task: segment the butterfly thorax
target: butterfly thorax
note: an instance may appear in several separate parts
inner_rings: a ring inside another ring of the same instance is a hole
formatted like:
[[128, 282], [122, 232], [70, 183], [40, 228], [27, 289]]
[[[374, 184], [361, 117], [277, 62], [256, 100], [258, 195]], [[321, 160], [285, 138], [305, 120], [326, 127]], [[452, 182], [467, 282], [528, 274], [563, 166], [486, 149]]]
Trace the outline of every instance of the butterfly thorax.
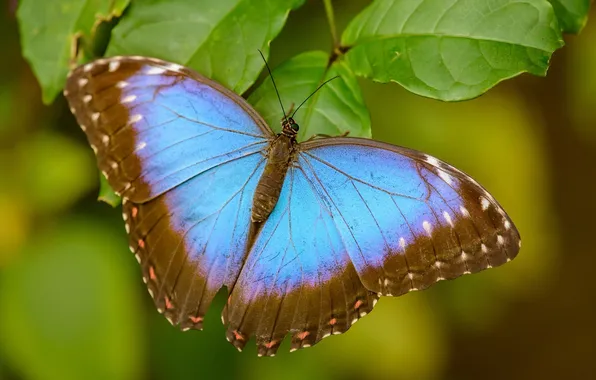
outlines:
[[295, 140], [293, 136], [289, 136], [282, 132], [276, 138], [272, 143], [269, 150], [266, 164], [262, 175], [259, 180], [253, 199], [251, 218], [252, 222], [264, 222], [269, 216], [273, 210], [278, 200], [286, 175], [289, 166], [293, 158]]

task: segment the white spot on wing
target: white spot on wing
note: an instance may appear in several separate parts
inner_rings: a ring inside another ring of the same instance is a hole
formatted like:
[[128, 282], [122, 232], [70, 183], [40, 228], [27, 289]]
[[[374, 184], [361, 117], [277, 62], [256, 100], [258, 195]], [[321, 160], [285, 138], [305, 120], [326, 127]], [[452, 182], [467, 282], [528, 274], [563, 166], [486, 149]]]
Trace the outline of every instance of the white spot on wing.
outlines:
[[141, 141], [143, 142], [139, 142], [136, 147], [135, 151], [139, 151], [145, 148], [147, 144], [145, 143], [147, 142]]
[[95, 122], [99, 119], [100, 115], [100, 113], [98, 112], [94, 112], [96, 113], [92, 113], [91, 117], [94, 122]]
[[485, 244], [483, 242], [481, 245], [481, 250], [483, 253], [487, 253], [488, 250]]
[[399, 242], [400, 247], [405, 251], [406, 245], [405, 239], [402, 237], [400, 237]]
[[440, 169], [437, 170], [439, 175], [447, 184], [452, 185], [453, 183], [452, 177], [444, 171]]
[[92, 144], [91, 143], [91, 147], [94, 153], [97, 154], [98, 151], [96, 146]]
[[120, 61], [116, 60], [112, 60], [109, 64], [109, 71], [112, 72], [116, 71], [119, 67], [120, 65]]
[[117, 82], [115, 86], [120, 89], [127, 87], [129, 84], [129, 83], [124, 81], [121, 81]]
[[453, 227], [453, 222], [450, 215], [447, 211], [443, 211], [443, 216], [444, 218], [451, 227]]
[[173, 64], [169, 64], [167, 67], [168, 70], [179, 72], [183, 69], [183, 66], [177, 64], [171, 63]]
[[480, 199], [481, 206], [483, 211], [487, 210], [490, 205], [490, 203], [488, 199], [483, 196], [481, 196]]
[[83, 72], [88, 72], [93, 68], [94, 64], [93, 63], [89, 63], [85, 65], [83, 69], [85, 71]]
[[86, 103], [88, 103], [92, 100], [92, 96], [89, 94], [88, 94], [83, 97], [83, 101]]
[[511, 228], [511, 222], [510, 224], [509, 220], [505, 220], [504, 225], [505, 229], [508, 230]]
[[124, 104], [132, 102], [135, 100], [136, 100], [137, 96], [135, 95], [129, 95], [125, 97], [121, 100], [122, 105], [123, 104]]
[[88, 79], [86, 78], [80, 78], [79, 77], [78, 82], [79, 87], [83, 87], [88, 83]]
[[102, 142], [105, 144], [103, 145], [107, 145], [109, 141], [109, 136], [107, 135], [103, 135], [102, 138]]
[[158, 75], [163, 74], [166, 70], [166, 69], [159, 67], [153, 67], [148, 70], [147, 70], [146, 74], [151, 75]]
[[439, 165], [439, 161], [434, 157], [427, 155], [426, 156], [426, 162], [434, 166], [438, 167]]
[[461, 214], [465, 217], [469, 217], [470, 215], [468, 210], [462, 205], [460, 205], [460, 210]]
[[432, 226], [427, 220], [423, 221], [422, 225], [427, 234], [430, 236], [432, 232]]
[[129, 124], [133, 124], [141, 120], [144, 117], [140, 114], [134, 114], [136, 115], [132, 115], [129, 120]]
[[497, 235], [497, 241], [499, 245], [503, 245], [504, 244], [504, 240], [503, 236], [499, 235]]

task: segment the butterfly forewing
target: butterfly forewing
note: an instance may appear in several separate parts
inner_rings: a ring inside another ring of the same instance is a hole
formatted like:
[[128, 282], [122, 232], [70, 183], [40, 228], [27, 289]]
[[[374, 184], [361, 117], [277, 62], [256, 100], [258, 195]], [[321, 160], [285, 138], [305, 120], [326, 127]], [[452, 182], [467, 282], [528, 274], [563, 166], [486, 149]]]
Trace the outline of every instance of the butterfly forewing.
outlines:
[[419, 152], [366, 139], [333, 138], [317, 140], [304, 144], [299, 162], [313, 186], [318, 187], [321, 203], [327, 205], [348, 252], [365, 286], [370, 290], [383, 295], [399, 295], [412, 290], [424, 289], [440, 280], [456, 278], [461, 275], [500, 265], [514, 258], [519, 250], [520, 240], [519, 234], [508, 216], [490, 194], [470, 177], [442, 161]]

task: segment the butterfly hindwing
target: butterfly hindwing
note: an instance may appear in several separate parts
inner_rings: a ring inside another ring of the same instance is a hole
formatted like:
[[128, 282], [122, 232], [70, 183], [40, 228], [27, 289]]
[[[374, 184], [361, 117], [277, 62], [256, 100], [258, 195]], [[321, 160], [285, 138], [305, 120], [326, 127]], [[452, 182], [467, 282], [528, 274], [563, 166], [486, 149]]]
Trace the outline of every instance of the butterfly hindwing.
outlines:
[[96, 154], [99, 167], [111, 185], [123, 198], [123, 215], [130, 238], [130, 246], [142, 268], [144, 279], [159, 311], [164, 312], [169, 321], [184, 328], [201, 328], [203, 316], [215, 293], [223, 286], [234, 284], [243, 260], [248, 237], [252, 196], [264, 165], [264, 152], [272, 135], [265, 123], [243, 99], [214, 82], [178, 65], [150, 58], [136, 57], [114, 57], [99, 60], [75, 69], [69, 76], [65, 92], [71, 108]]
[[311, 346], [329, 335], [343, 333], [362, 316], [370, 312], [379, 296], [363, 286], [341, 240], [327, 205], [321, 202], [313, 186], [299, 167], [289, 169], [276, 207], [263, 226], [242, 270], [223, 315], [228, 326], [227, 337], [237, 348], [242, 349], [250, 337], [256, 335], [258, 355], [274, 355], [285, 336], [291, 332], [291, 350]]

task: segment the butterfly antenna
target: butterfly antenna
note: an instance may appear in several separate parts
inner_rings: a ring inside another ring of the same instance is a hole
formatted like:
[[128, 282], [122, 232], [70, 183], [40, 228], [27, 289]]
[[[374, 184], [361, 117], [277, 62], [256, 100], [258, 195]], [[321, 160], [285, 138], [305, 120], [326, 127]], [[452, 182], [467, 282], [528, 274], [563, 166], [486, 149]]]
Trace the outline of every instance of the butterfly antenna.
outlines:
[[282, 101], [273, 76], [270, 68], [261, 50], [258, 50], [265, 64], [270, 76], [275, 90], [281, 107], [284, 117], [285, 121], [287, 122], [287, 116], [284, 109]]
[[339, 76], [335, 76], [335, 77], [329, 79], [324, 82], [320, 85], [303, 101], [294, 111], [291, 116], [291, 118], [293, 118], [297, 111], [318, 91], [325, 85], [329, 82], [337, 78], [339, 78]]

